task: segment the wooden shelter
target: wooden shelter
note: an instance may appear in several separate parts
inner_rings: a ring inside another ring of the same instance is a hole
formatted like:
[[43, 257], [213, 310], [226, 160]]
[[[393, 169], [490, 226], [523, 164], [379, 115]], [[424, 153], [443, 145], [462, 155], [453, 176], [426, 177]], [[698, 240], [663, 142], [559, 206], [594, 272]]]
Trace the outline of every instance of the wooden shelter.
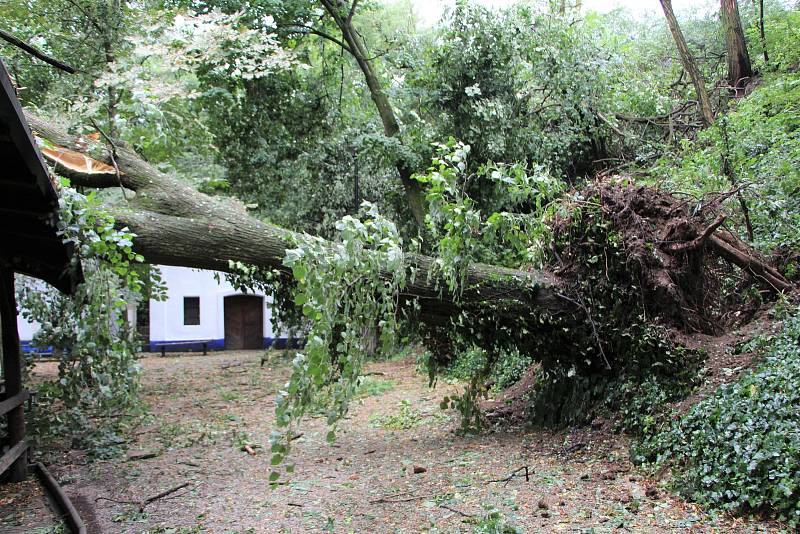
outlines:
[[0, 60], [0, 190], [0, 320], [2, 331], [2, 356], [3, 382], [0, 391], [0, 416], [7, 416], [7, 442], [5, 451], [0, 458], [0, 477], [7, 471], [9, 481], [20, 481], [26, 477], [28, 444], [26, 440], [24, 405], [28, 395], [22, 384], [22, 365], [17, 326], [17, 310], [14, 285], [14, 274], [18, 272], [44, 280], [64, 292], [70, 292], [81, 277], [79, 268], [71, 268], [72, 248], [63, 243], [56, 230], [58, 199], [56, 190], [24, 116], [6, 68]]

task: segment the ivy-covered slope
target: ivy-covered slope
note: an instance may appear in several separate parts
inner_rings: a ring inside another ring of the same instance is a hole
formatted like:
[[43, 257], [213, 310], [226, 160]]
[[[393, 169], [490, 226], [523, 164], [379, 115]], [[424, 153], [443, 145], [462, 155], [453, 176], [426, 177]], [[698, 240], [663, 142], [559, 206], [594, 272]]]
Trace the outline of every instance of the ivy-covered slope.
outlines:
[[756, 368], [735, 382], [723, 386], [713, 395], [695, 404], [687, 413], [645, 438], [643, 450], [657, 466], [672, 466], [675, 476], [675, 486], [695, 500], [737, 512], [773, 512], [781, 519], [793, 525], [800, 524], [800, 400], [800, 308], [784, 311], [782, 327], [776, 335], [761, 334], [741, 350], [757, 350], [764, 358]]
[[[642, 438], [635, 455], [660, 470], [672, 468], [674, 486], [694, 500], [730, 511], [775, 516], [795, 527], [800, 523], [800, 333], [800, 308], [789, 304], [794, 297], [787, 295], [772, 311], [774, 328], [757, 336], [746, 345], [727, 349], [755, 353], [753, 368], [684, 411], [641, 402], [635, 414], [625, 413], [626, 418], [648, 424], [634, 426]], [[664, 157], [646, 173], [663, 187], [700, 196], [738, 188], [748, 208], [754, 234], [753, 245], [772, 258], [788, 280], [797, 279], [800, 244], [800, 118], [800, 75], [783, 71], [766, 75], [748, 97], [731, 103], [729, 111], [719, 116], [716, 124], [682, 147], [680, 153]], [[732, 218], [729, 222], [745, 234], [744, 216], [736, 197], [727, 200]], [[646, 400], [652, 391], [641, 389], [634, 397]], [[739, 289], [736, 279], [722, 279], [722, 283]], [[722, 163], [727, 159], [732, 173], [726, 176]]]

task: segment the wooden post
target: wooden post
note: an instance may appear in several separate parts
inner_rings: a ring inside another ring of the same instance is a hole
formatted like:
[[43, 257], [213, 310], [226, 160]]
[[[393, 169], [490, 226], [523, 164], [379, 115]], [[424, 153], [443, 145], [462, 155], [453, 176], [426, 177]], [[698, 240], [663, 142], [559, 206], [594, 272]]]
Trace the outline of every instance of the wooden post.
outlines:
[[[0, 269], [0, 326], [2, 330], [3, 372], [6, 388], [6, 395], [10, 398], [22, 392], [22, 365], [19, 338], [17, 327], [17, 310], [14, 285], [14, 272], [7, 269]], [[8, 424], [9, 446], [13, 447], [24, 440], [26, 435], [23, 403], [8, 412], [7, 416]], [[27, 454], [22, 454], [12, 465], [8, 470], [11, 483], [25, 480], [27, 473]]]

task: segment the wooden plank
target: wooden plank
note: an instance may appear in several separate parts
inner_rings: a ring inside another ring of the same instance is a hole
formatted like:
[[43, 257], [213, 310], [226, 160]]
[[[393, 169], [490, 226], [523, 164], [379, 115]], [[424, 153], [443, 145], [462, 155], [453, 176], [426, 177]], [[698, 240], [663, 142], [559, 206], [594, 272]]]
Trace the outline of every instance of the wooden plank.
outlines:
[[23, 390], [15, 395], [0, 402], [0, 416], [4, 415], [13, 409], [18, 407], [25, 403], [29, 397], [29, 393], [27, 390]]
[[[10, 399], [22, 392], [22, 361], [17, 324], [17, 310], [14, 286], [14, 272], [8, 269], [0, 269], [0, 330], [2, 334], [3, 364], [3, 377], [6, 383], [6, 394]], [[19, 443], [25, 442], [26, 433], [24, 411], [21, 405], [7, 411], [7, 427], [8, 441], [13, 451]], [[0, 471], [10, 469], [9, 478], [11, 482], [19, 482], [25, 479], [27, 474], [27, 466], [24, 458], [11, 463]]]
[[43, 484], [48, 490], [65, 516], [66, 521], [70, 529], [73, 534], [86, 534], [86, 528], [79, 514], [69, 498], [52, 475], [40, 461], [35, 464], [36, 470]]
[[27, 441], [21, 441], [9, 449], [0, 459], [0, 475], [6, 471], [13, 465], [20, 464], [25, 468], [26, 462], [24, 461], [16, 462], [24, 453], [28, 449], [29, 445]]

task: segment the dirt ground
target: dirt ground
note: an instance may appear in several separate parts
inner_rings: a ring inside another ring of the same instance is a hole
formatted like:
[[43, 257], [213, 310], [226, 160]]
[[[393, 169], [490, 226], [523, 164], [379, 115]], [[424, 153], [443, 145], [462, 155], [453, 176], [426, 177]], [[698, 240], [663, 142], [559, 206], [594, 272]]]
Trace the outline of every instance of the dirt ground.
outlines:
[[[433, 391], [410, 359], [371, 364], [366, 384], [339, 431], [335, 445], [326, 444], [324, 418], [308, 418], [294, 444], [295, 474], [276, 490], [269, 489], [270, 454], [265, 449], [273, 424], [273, 396], [288, 375], [288, 362], [279, 352], [261, 368], [261, 350], [144, 358], [143, 394], [152, 414], [130, 432], [130, 452], [121, 459], [90, 462], [77, 450], [51, 459], [50, 467], [86, 520], [90, 533], [248, 533], [561, 532], [778, 532], [778, 525], [711, 515], [669, 493], [656, 482], [648, 479], [629, 462], [625, 438], [600, 430], [583, 429], [559, 432], [507, 429], [465, 437], [456, 435], [457, 417], [438, 408], [440, 399], [458, 386], [440, 383]], [[5, 531], [3, 517], [15, 510], [14, 495], [0, 495], [0, 531]], [[147, 505], [142, 513], [138, 502], [181, 485], [176, 491]], [[36, 371], [41, 374], [54, 373], [54, 364], [44, 363]], [[16, 528], [15, 532], [49, 532]], [[247, 444], [255, 454], [242, 449]]]

